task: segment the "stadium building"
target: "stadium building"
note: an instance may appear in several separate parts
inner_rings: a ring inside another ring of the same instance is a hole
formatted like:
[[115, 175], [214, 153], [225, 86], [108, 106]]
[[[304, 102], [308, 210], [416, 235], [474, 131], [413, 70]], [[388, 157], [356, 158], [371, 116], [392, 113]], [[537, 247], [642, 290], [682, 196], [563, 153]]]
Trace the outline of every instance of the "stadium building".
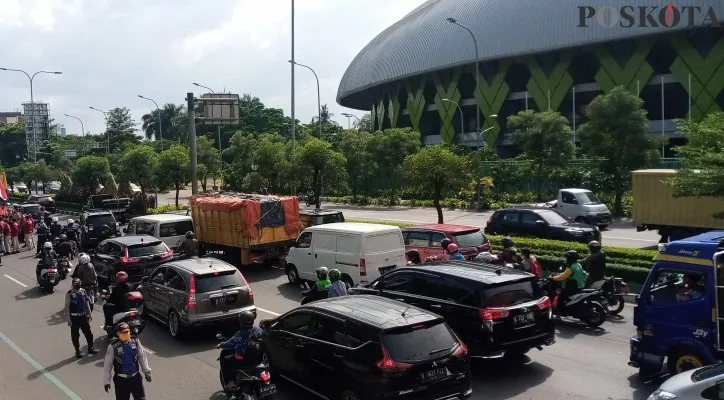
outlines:
[[[554, 110], [566, 115], [574, 129], [586, 120], [588, 105], [595, 96], [621, 85], [638, 94], [644, 102], [650, 121], [650, 134], [668, 138], [667, 148], [683, 142], [674, 120], [678, 118], [701, 119], [705, 114], [724, 109], [724, 35], [720, 21], [724, 20], [724, 0], [689, 0], [685, 3], [647, 0], [428, 0], [372, 40], [353, 60], [340, 82], [336, 101], [343, 106], [371, 112], [375, 128], [410, 127], [421, 132], [423, 144], [456, 143], [496, 146], [501, 155], [512, 151], [511, 132], [506, 130], [507, 117], [523, 109]], [[481, 134], [476, 133], [476, 113], [479, 113]], [[476, 59], [478, 66], [476, 86]]]

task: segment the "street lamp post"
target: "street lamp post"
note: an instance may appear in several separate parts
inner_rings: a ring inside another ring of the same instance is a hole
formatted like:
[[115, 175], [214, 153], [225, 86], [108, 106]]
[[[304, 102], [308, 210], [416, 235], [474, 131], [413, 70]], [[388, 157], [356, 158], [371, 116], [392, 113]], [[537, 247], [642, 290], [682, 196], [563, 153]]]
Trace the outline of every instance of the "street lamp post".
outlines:
[[322, 122], [321, 117], [321, 105], [320, 86], [318, 77], [315, 71], [310, 67], [306, 65], [298, 63], [292, 60], [288, 60], [291, 64], [300, 66], [309, 69], [313, 73], [316, 80], [317, 87], [318, 107], [318, 135], [321, 140], [322, 138], [321, 127]]
[[92, 106], [89, 106], [90, 109], [103, 113], [106, 123], [106, 133], [105, 131], [106, 139], [106, 154], [109, 154], [109, 135], [110, 137], [108, 130], [108, 113]]
[[453, 103], [457, 108], [459, 112], [461, 121], [460, 124], [461, 129], [460, 132], [461, 134], [464, 133], [464, 117], [463, 112], [459, 104], [459, 103], [456, 102], [452, 100], [445, 98], [441, 101]]
[[479, 106], [480, 108], [479, 95], [479, 63], [478, 46], [477, 41], [475, 35], [470, 28], [465, 25], [459, 23], [455, 18], [449, 17], [447, 21], [464, 29], [468, 31], [472, 38], [474, 44], [475, 50], [475, 74], [476, 86], [475, 90], [476, 114], [476, 131], [479, 136], [480, 134], [480, 113]]
[[359, 123], [361, 122], [360, 117], [359, 119], [356, 115], [349, 113], [343, 113], [340, 115], [347, 117], [348, 119], [348, 129], [349, 127], [349, 119], [350, 117], [354, 117], [357, 121]]
[[[221, 175], [221, 185], [223, 188], [223, 159], [221, 153], [222, 153], [221, 130], [221, 125], [217, 125], [217, 138], [218, 146], [220, 154], [219, 163], [219, 168], [220, 168], [219, 172]], [[204, 86], [194, 82], [193, 85], [209, 90], [212, 94], [216, 94], [216, 92], [206, 86]]]
[[6, 71], [19, 72], [23, 73], [28, 77], [30, 84], [31, 106], [30, 118], [32, 129], [33, 157], [33, 161], [37, 163], [37, 144], [35, 127], [34, 112], [33, 81], [36, 75], [41, 74], [55, 74], [59, 75], [63, 73], [59, 71], [38, 71], [31, 75], [23, 70], [15, 69], [4, 68], [0, 68], [0, 70]]
[[[82, 133], [82, 137], [86, 138], [86, 134], [85, 132], [84, 125], [81, 119], [76, 116], [71, 115], [67, 114], [64, 114], [66, 117], [73, 118], [79, 121], [81, 125]], [[85, 139], [86, 145], [87, 148], [88, 146], [87, 139], [86, 141]]]
[[141, 95], [138, 95], [139, 98], [147, 100], [153, 102], [157, 109], [158, 113], [159, 127], [158, 125], [159, 131], [159, 139], [161, 147], [161, 151], [164, 151], [163, 146], [162, 125], [162, 121], [161, 110], [157, 103], [153, 100], [149, 98], [145, 97]]

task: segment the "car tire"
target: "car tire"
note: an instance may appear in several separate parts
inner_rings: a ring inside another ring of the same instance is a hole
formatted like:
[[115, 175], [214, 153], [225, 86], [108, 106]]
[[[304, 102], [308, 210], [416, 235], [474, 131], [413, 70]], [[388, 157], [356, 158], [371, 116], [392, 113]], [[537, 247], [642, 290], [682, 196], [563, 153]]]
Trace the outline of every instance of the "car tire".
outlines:
[[609, 225], [607, 224], [601, 224], [603, 225], [598, 225], [598, 226], [600, 230], [604, 230], [608, 228]]
[[181, 339], [183, 333], [183, 329], [181, 325], [180, 318], [179, 314], [175, 311], [171, 311], [168, 316], [168, 330], [170, 335], [175, 339]]
[[347, 390], [343, 390], [339, 398], [339, 400], [360, 400], [361, 398], [355, 390], [349, 389], [345, 389]]
[[350, 288], [354, 287], [354, 283], [351, 277], [346, 274], [343, 274], [341, 278], [342, 282], [344, 283]]
[[297, 269], [294, 265], [290, 264], [288, 264], [285, 269], [286, 274], [288, 280], [290, 284], [296, 284], [300, 282], [299, 274]]
[[667, 367], [669, 372], [673, 375], [693, 369], [702, 367], [708, 364], [704, 359], [695, 352], [682, 349], [683, 350], [674, 350], [668, 358]]

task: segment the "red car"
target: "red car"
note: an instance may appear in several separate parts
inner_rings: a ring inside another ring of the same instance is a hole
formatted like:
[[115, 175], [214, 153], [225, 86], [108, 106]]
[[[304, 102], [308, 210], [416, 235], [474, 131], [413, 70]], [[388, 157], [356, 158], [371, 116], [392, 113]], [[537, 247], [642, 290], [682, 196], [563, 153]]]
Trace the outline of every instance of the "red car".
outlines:
[[418, 251], [423, 261], [429, 257], [436, 256], [441, 259], [447, 259], [447, 255], [441, 247], [441, 241], [445, 238], [450, 239], [453, 243], [457, 244], [461, 253], [468, 259], [475, 257], [478, 253], [483, 252], [490, 251], [491, 247], [490, 242], [480, 228], [472, 226], [445, 224], [430, 224], [428, 225], [419, 225], [402, 229], [406, 251], [414, 249]]

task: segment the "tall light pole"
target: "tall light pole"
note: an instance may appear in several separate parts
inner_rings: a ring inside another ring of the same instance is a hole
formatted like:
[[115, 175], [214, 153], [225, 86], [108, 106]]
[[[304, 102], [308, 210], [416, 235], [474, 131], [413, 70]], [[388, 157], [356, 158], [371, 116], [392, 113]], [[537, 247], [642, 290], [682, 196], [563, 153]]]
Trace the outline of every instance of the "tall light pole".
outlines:
[[32, 129], [33, 156], [33, 161], [37, 163], [37, 145], [35, 125], [34, 114], [34, 108], [33, 85], [33, 81], [36, 75], [41, 74], [54, 74], [59, 75], [63, 73], [59, 71], [38, 71], [31, 75], [23, 70], [15, 69], [4, 68], [0, 68], [0, 70], [16, 72], [20, 72], [24, 74], [28, 77], [30, 84], [31, 105], [31, 109], [30, 118]]
[[161, 151], [163, 151], [163, 144], [162, 127], [162, 123], [161, 110], [157, 103], [153, 100], [149, 98], [145, 97], [141, 95], [138, 95], [139, 98], [144, 99], [150, 101], [155, 105], [158, 112], [159, 132], [159, 139], [161, 147]]
[[343, 113], [340, 115], [347, 117], [348, 119], [348, 129], [349, 127], [349, 119], [350, 117], [354, 117], [357, 121], [359, 123], [361, 122], [360, 118], [353, 114], [349, 113]]
[[321, 105], [320, 86], [318, 77], [315, 71], [310, 67], [306, 65], [298, 63], [292, 60], [288, 60], [291, 64], [300, 66], [308, 69], [313, 73], [316, 80], [317, 87], [318, 107], [318, 135], [321, 140], [322, 138], [322, 134], [321, 129], [322, 125], [321, 114]]
[[90, 109], [103, 113], [106, 123], [106, 130], [105, 135], [107, 140], [106, 141], [106, 154], [109, 154], [109, 135], [110, 137], [108, 130], [108, 113], [92, 106], [89, 106]]
[[457, 108], [459, 111], [461, 121], [460, 124], [461, 129], [460, 132], [461, 134], [464, 133], [464, 117], [463, 112], [458, 102], [445, 98], [441, 101], [453, 103]]
[[[218, 146], [220, 154], [219, 163], [219, 168], [220, 168], [219, 172], [221, 175], [221, 180], [222, 186], [223, 188], [223, 161], [221, 153], [222, 153], [221, 130], [221, 125], [217, 125], [217, 136]], [[197, 83], [193, 82], [192, 84], [198, 87], [200, 87], [209, 90], [212, 94], [216, 94], [217, 93], [210, 88], [206, 86], [201, 85]]]
[[479, 106], [480, 108], [479, 95], [479, 61], [478, 46], [477, 41], [475, 35], [470, 28], [465, 25], [459, 23], [455, 18], [449, 17], [447, 21], [464, 29], [470, 33], [474, 44], [475, 50], [475, 78], [476, 82], [475, 93], [476, 127], [476, 134], [480, 135], [480, 113]]
[[[82, 132], [82, 137], [85, 138], [86, 138], [86, 134], [82, 120], [76, 116], [71, 115], [67, 114], [64, 114], [66, 117], [73, 118], [79, 121], [81, 125]], [[88, 147], [87, 139], [86, 141], [85, 139], [86, 147]]]

